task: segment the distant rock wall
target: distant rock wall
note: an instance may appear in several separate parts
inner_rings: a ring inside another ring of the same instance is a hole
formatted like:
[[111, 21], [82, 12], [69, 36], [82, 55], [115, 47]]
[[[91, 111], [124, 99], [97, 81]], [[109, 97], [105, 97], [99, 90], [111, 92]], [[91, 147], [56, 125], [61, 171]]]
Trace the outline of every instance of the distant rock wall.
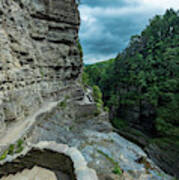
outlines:
[[80, 20], [76, 4], [74, 0], [9, 0], [1, 0], [0, 5], [0, 88], [0, 134], [1, 136], [8, 126], [18, 121], [22, 121], [40, 107], [43, 102], [47, 100], [50, 101], [58, 100], [58, 94], [60, 94], [60, 90], [62, 90], [68, 86], [70, 87], [72, 83], [75, 84], [80, 76], [82, 65], [79, 50], [77, 45]]

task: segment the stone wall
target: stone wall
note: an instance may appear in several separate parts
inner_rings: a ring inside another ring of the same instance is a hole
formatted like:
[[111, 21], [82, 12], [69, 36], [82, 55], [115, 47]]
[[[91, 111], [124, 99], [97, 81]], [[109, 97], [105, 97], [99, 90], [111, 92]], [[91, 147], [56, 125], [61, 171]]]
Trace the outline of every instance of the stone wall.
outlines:
[[[22, 154], [15, 155], [9, 158], [8, 162], [0, 162], [0, 179], [4, 176], [8, 176], [10, 174], [16, 174], [17, 172], [21, 172], [25, 169], [31, 169], [35, 166], [37, 166], [45, 168], [50, 170], [54, 172], [59, 180], [63, 179], [61, 175], [64, 174], [67, 179], [74, 180], [98, 180], [97, 176], [95, 171], [87, 167], [87, 164], [84, 159], [80, 152], [75, 148], [71, 148], [66, 145], [62, 144], [57, 144], [54, 142], [47, 142], [43, 141], [45, 142], [41, 142], [36, 145], [31, 145], [27, 147], [20, 153]], [[22, 176], [21, 179], [23, 179]]]

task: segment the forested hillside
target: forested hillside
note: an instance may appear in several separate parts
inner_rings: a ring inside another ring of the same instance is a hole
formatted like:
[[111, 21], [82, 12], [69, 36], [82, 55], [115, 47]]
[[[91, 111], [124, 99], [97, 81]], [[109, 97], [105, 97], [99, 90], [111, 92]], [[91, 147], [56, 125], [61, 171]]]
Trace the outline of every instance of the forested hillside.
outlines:
[[[135, 129], [151, 138], [156, 140], [161, 146], [165, 143], [165, 147], [170, 147], [170, 144], [177, 151], [175, 155], [178, 155], [179, 143], [179, 18], [178, 13], [171, 9], [162, 16], [155, 16], [143, 32], [139, 35], [131, 37], [129, 45], [122, 53], [117, 56], [115, 60], [111, 60], [101, 63], [99, 63], [85, 67], [85, 77], [88, 77], [88, 83], [91, 85], [98, 85], [103, 93], [103, 100], [110, 110], [110, 117], [114, 126], [120, 129], [130, 128]], [[179, 162], [178, 158], [176, 157], [176, 162]]]
[[103, 97], [105, 104], [108, 101], [110, 94], [109, 94], [111, 89], [110, 88], [111, 81], [112, 75], [113, 77], [112, 71], [114, 67], [115, 59], [110, 59], [110, 60], [94, 64], [90, 65], [86, 65], [84, 68], [83, 77], [83, 82], [91, 86], [98, 85], [103, 93]]

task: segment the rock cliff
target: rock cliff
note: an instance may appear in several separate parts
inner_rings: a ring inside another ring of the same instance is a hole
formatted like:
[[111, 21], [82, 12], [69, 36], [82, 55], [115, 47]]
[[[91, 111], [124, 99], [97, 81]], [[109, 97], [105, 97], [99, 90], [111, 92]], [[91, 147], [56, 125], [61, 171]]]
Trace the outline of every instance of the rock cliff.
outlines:
[[0, 76], [1, 86], [0, 84], [1, 94], [0, 121], [1, 125], [0, 128], [1, 132], [12, 124], [18, 121], [24, 121], [25, 118], [34, 113], [46, 100], [57, 101], [61, 89], [71, 85], [71, 82], [76, 83], [81, 71], [82, 63], [77, 45], [78, 37], [78, 30], [80, 22], [77, 7], [74, 1], [68, 0], [63, 1], [35, 0], [20, 0], [16, 1], [8, 0], [2, 0], [0, 4], [0, 62], [1, 78]]

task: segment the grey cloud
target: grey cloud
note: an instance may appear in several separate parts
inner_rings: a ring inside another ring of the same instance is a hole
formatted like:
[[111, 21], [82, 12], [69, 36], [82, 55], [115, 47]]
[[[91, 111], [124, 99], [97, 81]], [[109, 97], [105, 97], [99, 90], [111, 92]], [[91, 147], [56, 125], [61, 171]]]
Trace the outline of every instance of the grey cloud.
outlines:
[[[108, 14], [108, 17], [104, 14], [94, 13], [90, 16], [96, 20], [88, 27], [82, 19], [80, 34], [80, 39], [83, 47], [84, 55], [84, 59], [86, 63], [90, 63], [90, 59], [97, 59], [101, 60], [103, 58], [107, 59], [107, 57], [115, 56], [126, 47], [132, 35], [139, 34], [145, 27], [148, 23], [148, 19], [152, 17], [157, 12], [146, 12], [145, 9], [143, 11], [136, 13], [128, 13], [115, 16], [115, 14]], [[119, 8], [123, 7], [128, 8], [128, 3], [124, 0], [82, 0], [82, 4], [85, 3], [85, 7], [89, 7], [93, 8], [98, 7], [102, 8], [111, 7]], [[81, 8], [85, 8], [83, 4]]]
[[[130, 3], [124, 0], [81, 0], [81, 4], [83, 5], [85, 4], [91, 7], [114, 7], [118, 6], [123, 7], [129, 4]], [[131, 4], [136, 5], [138, 4], [135, 2]]]

